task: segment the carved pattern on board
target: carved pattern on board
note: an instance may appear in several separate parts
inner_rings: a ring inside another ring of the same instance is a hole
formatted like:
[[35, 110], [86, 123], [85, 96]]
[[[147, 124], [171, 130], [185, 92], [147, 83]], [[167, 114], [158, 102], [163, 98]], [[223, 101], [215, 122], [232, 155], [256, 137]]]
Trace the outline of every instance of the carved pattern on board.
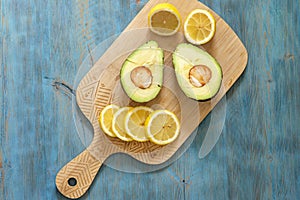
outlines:
[[[56, 183], [58, 190], [68, 198], [77, 198], [83, 195], [87, 191], [95, 177], [102, 163], [102, 162], [95, 158], [86, 150], [79, 155], [70, 162], [60, 170], [56, 177]], [[70, 185], [70, 181], [73, 181], [73, 184]]]

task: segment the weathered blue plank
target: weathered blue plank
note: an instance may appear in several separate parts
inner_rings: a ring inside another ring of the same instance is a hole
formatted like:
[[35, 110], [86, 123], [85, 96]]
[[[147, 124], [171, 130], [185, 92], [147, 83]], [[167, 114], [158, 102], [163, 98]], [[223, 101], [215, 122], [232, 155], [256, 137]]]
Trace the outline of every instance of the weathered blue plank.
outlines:
[[[4, 118], [6, 110], [5, 107], [6, 107], [5, 100], [4, 95], [5, 97], [5, 73], [3, 53], [3, 41], [4, 29], [2, 21], [1, 19], [0, 25], [1, 40], [0, 41], [0, 61], [1, 65], [0, 72], [0, 117], [1, 115], [0, 122], [0, 170], [0, 199], [4, 199], [4, 180], [5, 172], [3, 163], [3, 145], [2, 145], [5, 141], [4, 142], [5, 124], [5, 118]], [[3, 8], [2, 4], [2, 1], [0, 1], [0, 7], [1, 12], [0, 14], [2, 20], [3, 16], [4, 18], [2, 10]]]
[[[38, 174], [39, 178], [33, 178], [37, 176], [36, 172], [41, 171], [45, 171], [46, 167], [45, 163], [42, 158], [44, 157], [43, 138], [43, 129], [44, 131], [43, 120], [44, 116], [41, 109], [42, 103], [41, 76], [40, 76], [43, 57], [39, 49], [40, 41], [40, 35], [38, 33], [40, 29], [38, 22], [38, 17], [36, 11], [31, 2], [26, 3], [18, 1], [3, 1], [3, 25], [5, 28], [5, 35], [3, 39], [3, 53], [4, 51], [5, 89], [7, 93], [4, 98], [6, 103], [5, 108], [6, 112], [4, 116], [6, 125], [4, 134], [3, 153], [5, 157], [3, 165], [5, 172], [3, 180], [5, 185], [3, 193], [7, 199], [28, 198], [38, 198], [41, 194], [42, 190], [39, 189], [45, 174]], [[38, 24], [33, 26], [32, 24]]]
[[[218, 143], [211, 153], [203, 160], [198, 159], [198, 152], [206, 130], [211, 122], [209, 117], [200, 125], [199, 132], [191, 146], [183, 156], [168, 167], [158, 171], [142, 174], [123, 173], [103, 165], [92, 187], [83, 199], [166, 199], [297, 199], [300, 195], [300, 135], [300, 85], [299, 76], [300, 44], [299, 4], [298, 0], [280, 1], [250, 1], [242, 0], [204, 1], [204, 3], [213, 9], [227, 21], [244, 43], [249, 53], [248, 65], [244, 74], [227, 94], [227, 109], [225, 127]], [[99, 0], [53, 1], [48, 2], [33, 0], [0, 0], [1, 20], [1, 34], [0, 113], [0, 199], [65, 199], [56, 190], [54, 181], [57, 171], [67, 162], [83, 150], [84, 146], [76, 133], [76, 129], [72, 116], [71, 90], [79, 66], [92, 49], [109, 36], [120, 33], [134, 17], [147, 1]]]

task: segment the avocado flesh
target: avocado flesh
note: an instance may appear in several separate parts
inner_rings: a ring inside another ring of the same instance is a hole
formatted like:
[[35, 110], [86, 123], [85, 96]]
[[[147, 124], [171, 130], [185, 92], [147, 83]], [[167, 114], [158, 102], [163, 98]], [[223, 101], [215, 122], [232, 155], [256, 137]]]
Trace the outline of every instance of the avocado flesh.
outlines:
[[[195, 46], [186, 43], [182, 43], [177, 46], [175, 51], [173, 54], [173, 63], [178, 84], [187, 97], [197, 100], [206, 100], [210, 99], [216, 95], [220, 88], [222, 80], [222, 70], [218, 62], [210, 54], [203, 50]], [[191, 75], [190, 73], [193, 66], [204, 66], [210, 70], [211, 75], [209, 81], [202, 86], [196, 86], [190, 82]]]
[[[121, 80], [121, 84], [123, 88], [126, 93], [133, 101], [142, 103], [143, 102], [147, 102], [153, 99], [157, 96], [161, 89], [163, 81], [163, 50], [159, 48], [157, 43], [154, 41], [150, 41], [142, 45], [129, 55], [123, 64], [121, 70], [120, 74]], [[151, 76], [151, 82], [149, 85], [147, 82], [147, 88], [141, 88], [132, 78], [132, 71], [136, 71], [137, 67], [139, 69], [147, 69], [147, 72], [150, 72]]]

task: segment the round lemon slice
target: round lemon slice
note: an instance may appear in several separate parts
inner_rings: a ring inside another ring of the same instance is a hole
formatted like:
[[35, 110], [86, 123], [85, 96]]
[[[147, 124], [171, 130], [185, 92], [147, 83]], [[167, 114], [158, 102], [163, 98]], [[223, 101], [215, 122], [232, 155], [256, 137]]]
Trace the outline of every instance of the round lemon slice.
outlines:
[[124, 121], [126, 116], [130, 111], [133, 108], [131, 107], [122, 107], [115, 113], [112, 122], [112, 129], [114, 134], [120, 139], [124, 141], [132, 141], [132, 139], [127, 133], [125, 128], [125, 124]]
[[117, 105], [110, 104], [105, 107], [104, 107], [99, 116], [98, 120], [101, 128], [102, 128], [103, 132], [107, 134], [107, 135], [112, 137], [116, 137], [112, 129], [112, 122], [114, 114], [116, 113], [119, 108]]
[[151, 31], [159, 35], [164, 36], [169, 36], [174, 34], [180, 29], [181, 23], [181, 17], [179, 12], [175, 6], [169, 3], [160, 3], [153, 7], [148, 14], [148, 27], [149, 25]]
[[148, 137], [153, 143], [160, 145], [164, 145], [172, 142], [178, 137], [180, 129], [180, 124], [178, 119], [175, 114], [167, 110], [157, 110], [153, 112], [152, 112], [146, 120], [145, 124]]
[[144, 142], [149, 140], [147, 136], [145, 125], [145, 122], [147, 118], [153, 111], [151, 108], [143, 106], [138, 106], [129, 111], [125, 118], [125, 128], [127, 133], [133, 140], [141, 142]]
[[216, 23], [214, 18], [212, 14], [206, 10], [200, 9], [195, 9], [189, 14], [184, 23], [184, 33], [185, 37], [189, 42], [193, 44], [198, 45], [204, 44], [210, 41], [213, 37], [215, 33], [216, 27]]

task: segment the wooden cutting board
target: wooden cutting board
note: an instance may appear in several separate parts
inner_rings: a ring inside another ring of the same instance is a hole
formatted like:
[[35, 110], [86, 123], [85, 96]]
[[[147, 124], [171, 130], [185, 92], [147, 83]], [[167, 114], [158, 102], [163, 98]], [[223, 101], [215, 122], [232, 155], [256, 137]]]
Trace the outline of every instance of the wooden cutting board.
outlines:
[[[79, 198], [87, 191], [101, 166], [107, 157], [115, 153], [122, 152], [127, 154], [144, 163], [151, 164], [160, 164], [166, 161], [180, 148], [195, 129], [236, 81], [245, 69], [247, 62], [248, 55], [246, 50], [239, 38], [224, 20], [222, 19], [212, 10], [201, 3], [194, 0], [185, 1], [181, 0], [150, 0], [133, 20], [102, 56], [93, 66], [80, 82], [76, 92], [77, 103], [83, 113], [91, 123], [94, 129], [94, 137], [92, 142], [89, 147], [63, 167], [58, 173], [56, 179], [56, 184], [59, 191], [68, 198]], [[122, 64], [130, 53], [135, 49], [149, 40], [155, 40], [164, 51], [165, 59], [164, 81], [163, 87], [157, 98], [143, 105], [155, 108], [163, 108], [173, 111], [178, 117], [181, 122], [181, 128], [179, 137], [172, 143], [164, 146], [156, 145], [150, 142], [124, 142], [116, 138], [109, 137], [102, 132], [97, 119], [102, 109], [107, 105], [112, 103], [121, 106], [134, 106], [141, 105], [130, 100], [123, 91], [119, 79], [119, 74]], [[222, 89], [214, 98], [209, 101], [203, 102], [198, 102], [186, 97], [180, 89], [177, 83], [172, 64], [172, 52], [179, 43], [186, 42], [184, 38], [182, 30], [177, 34], [169, 37], [164, 37], [153, 34], [147, 27], [147, 19], [148, 13], [153, 6], [162, 2], [170, 2], [178, 8], [183, 20], [187, 17], [188, 13], [194, 9], [200, 8], [209, 10], [214, 16], [216, 20], [216, 32], [214, 37], [208, 44], [201, 46], [217, 59], [221, 66], [223, 71]]]

